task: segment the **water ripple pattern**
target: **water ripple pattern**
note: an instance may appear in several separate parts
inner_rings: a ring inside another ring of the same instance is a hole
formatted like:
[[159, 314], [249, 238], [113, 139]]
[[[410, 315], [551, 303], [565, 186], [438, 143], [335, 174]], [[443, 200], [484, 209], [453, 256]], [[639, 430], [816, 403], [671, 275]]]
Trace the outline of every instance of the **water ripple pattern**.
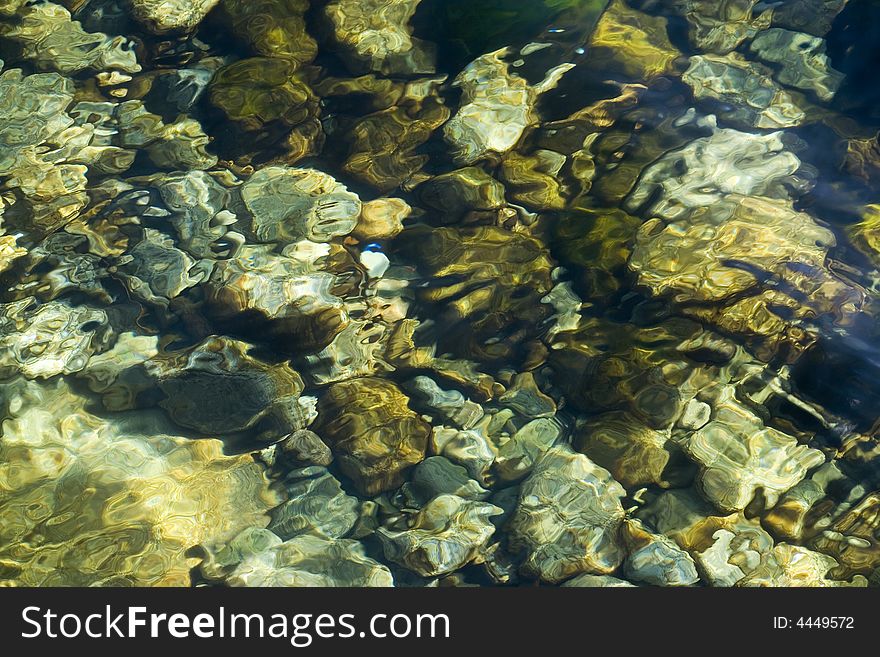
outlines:
[[880, 586], [880, 109], [871, 63], [880, 53], [880, 6], [853, 0], [125, 0], [0, 1], [0, 586]]

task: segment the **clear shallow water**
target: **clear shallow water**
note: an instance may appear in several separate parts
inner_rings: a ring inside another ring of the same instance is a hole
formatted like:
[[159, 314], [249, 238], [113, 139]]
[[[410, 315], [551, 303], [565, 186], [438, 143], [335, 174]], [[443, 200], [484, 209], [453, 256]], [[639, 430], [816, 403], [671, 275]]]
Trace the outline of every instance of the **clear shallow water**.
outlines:
[[374, 0], [153, 3], [139, 0], [123, 6], [108, 2], [0, 4], [0, 227], [0, 409], [0, 581], [9, 585], [529, 585], [863, 586], [875, 582], [879, 469], [876, 465], [878, 188], [876, 93], [871, 85], [879, 5], [864, 1], [704, 1], [382, 2]]

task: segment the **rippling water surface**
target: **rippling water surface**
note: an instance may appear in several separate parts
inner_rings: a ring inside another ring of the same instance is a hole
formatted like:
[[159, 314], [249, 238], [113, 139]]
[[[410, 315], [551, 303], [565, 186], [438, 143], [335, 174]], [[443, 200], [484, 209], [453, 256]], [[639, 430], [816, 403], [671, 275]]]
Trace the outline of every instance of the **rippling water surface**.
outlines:
[[0, 585], [460, 586], [869, 586], [880, 582], [880, 341], [880, 108], [880, 3], [862, 0], [0, 0]]

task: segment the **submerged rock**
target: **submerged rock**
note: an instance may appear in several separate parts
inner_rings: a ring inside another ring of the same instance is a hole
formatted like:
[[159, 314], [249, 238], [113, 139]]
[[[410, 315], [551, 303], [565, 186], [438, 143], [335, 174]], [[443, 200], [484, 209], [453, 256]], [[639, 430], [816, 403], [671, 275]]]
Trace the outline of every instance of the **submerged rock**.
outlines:
[[153, 101], [159, 102], [169, 110], [175, 110], [182, 113], [198, 112], [201, 102], [213, 76], [227, 61], [221, 57], [207, 57], [189, 66], [169, 71], [164, 71], [153, 80], [146, 98], [148, 103], [152, 105]]
[[480, 552], [495, 531], [495, 527], [488, 519], [503, 512], [500, 508], [487, 503], [466, 500], [455, 495], [443, 494], [433, 499], [408, 521], [406, 529], [378, 528], [376, 533], [383, 546], [386, 557], [425, 577], [431, 577], [452, 572], [477, 558]]
[[633, 587], [634, 585], [624, 580], [606, 575], [601, 575], [581, 574], [561, 584], [562, 587], [591, 587]]
[[422, 146], [428, 142], [435, 130], [445, 123], [451, 114], [439, 94], [438, 86], [446, 77], [438, 77], [415, 81], [409, 85], [401, 98], [390, 106], [358, 119], [340, 135], [348, 154], [341, 167], [344, 171], [358, 180], [374, 187], [382, 193], [387, 193], [399, 187], [412, 188], [428, 177], [420, 171], [430, 158], [422, 152]]
[[849, 0], [788, 0], [787, 2], [774, 6], [772, 14], [773, 24], [782, 27], [792, 30], [797, 30], [818, 36], [823, 36], [830, 30], [837, 15], [844, 9]]
[[685, 306], [692, 304], [685, 312], [728, 333], [747, 337], [763, 358], [787, 348], [800, 353], [815, 340], [816, 329], [808, 319], [816, 313], [824, 314], [843, 326], [853, 322], [863, 304], [863, 293], [830, 270], [826, 262], [829, 250], [836, 244], [834, 234], [804, 213], [794, 211], [789, 203], [758, 197], [743, 197], [732, 193], [712, 205], [684, 213], [681, 219], [667, 224], [658, 219], [649, 220], [639, 230], [629, 264], [638, 277], [639, 285]]
[[775, 10], [766, 9], [762, 11], [755, 8], [764, 4], [757, 0], [674, 0], [670, 4], [686, 17], [689, 28], [689, 38], [692, 44], [699, 49], [721, 54], [728, 53], [738, 47], [743, 41], [754, 36], [757, 32], [770, 26]]
[[[550, 363], [557, 375], [554, 380], [575, 408], [594, 413], [628, 408], [636, 417], [650, 427], [660, 430], [671, 428], [684, 409], [684, 396], [695, 394], [681, 383], [692, 374], [701, 380], [703, 375], [697, 373], [703, 368], [691, 364], [679, 349], [682, 344], [703, 334], [700, 326], [687, 320], [671, 319], [656, 325], [642, 328], [610, 321], [591, 318], [574, 331], [561, 333], [557, 339], [557, 347], [550, 353]], [[719, 376], [720, 372], [711, 366], [706, 374]]]
[[754, 571], [774, 545], [773, 538], [762, 528], [758, 519], [747, 520], [742, 513], [721, 516], [692, 489], [677, 489], [662, 493], [649, 504], [638, 510], [638, 518], [649, 526], [672, 539], [692, 556], [703, 581], [713, 586], [732, 586]]
[[0, 376], [7, 377], [18, 372], [29, 378], [50, 378], [59, 374], [69, 374], [78, 372], [85, 368], [91, 355], [107, 350], [114, 336], [106, 312], [98, 309], [81, 306], [72, 306], [58, 300], [39, 305], [33, 297], [19, 301], [0, 305]]
[[64, 75], [73, 75], [86, 70], [95, 73], [103, 73], [109, 80], [109, 71], [120, 73], [113, 79], [118, 82], [129, 81], [132, 74], [141, 71], [132, 43], [121, 36], [111, 37], [102, 33], [90, 33], [84, 30], [79, 22], [72, 19], [69, 10], [49, 2], [28, 5], [19, 15], [19, 21], [0, 24], [0, 36], [17, 45], [20, 57], [29, 61], [40, 71], [56, 71]]
[[309, 10], [309, 0], [223, 0], [218, 7], [218, 13], [220, 20], [229, 25], [231, 35], [245, 42], [255, 55], [277, 58], [287, 58], [301, 65], [308, 64], [316, 57], [318, 49], [316, 42], [307, 32], [304, 15]]
[[757, 522], [745, 520], [741, 515], [727, 517], [714, 523], [706, 523], [705, 530], [721, 525], [703, 543], [692, 548], [693, 555], [706, 581], [713, 586], [734, 586], [759, 568], [762, 560], [773, 549], [773, 541]]
[[[880, 136], [876, 135], [866, 138], [854, 138], [846, 140], [846, 151], [843, 164], [844, 170], [849, 174], [864, 181], [870, 185], [875, 184], [880, 178]], [[870, 204], [865, 207], [866, 212], [864, 218], [867, 222], [877, 212], [876, 208], [880, 207], [876, 204]]]
[[562, 426], [552, 418], [540, 418], [531, 421], [523, 426], [505, 443], [498, 450], [494, 464], [494, 470], [500, 481], [507, 482], [519, 480], [528, 474], [543, 455], [562, 439], [564, 432]]
[[295, 60], [284, 58], [256, 57], [238, 61], [222, 68], [214, 76], [208, 90], [210, 102], [227, 118], [236, 129], [233, 134], [223, 135], [219, 142], [223, 148], [236, 155], [246, 164], [260, 150], [274, 152], [277, 159], [292, 163], [308, 155], [316, 154], [322, 146], [324, 137], [319, 119], [320, 109], [318, 100], [299, 70], [299, 65]]
[[511, 551], [524, 553], [525, 559], [521, 568], [524, 575], [552, 583], [558, 583], [580, 573], [609, 574], [619, 566], [625, 555], [618, 536], [624, 513], [620, 500], [626, 493], [606, 470], [594, 464], [585, 456], [571, 452], [569, 448], [558, 446], [545, 453], [521, 487], [518, 505], [508, 526]]
[[566, 268], [570, 270], [578, 291], [587, 299], [606, 299], [621, 289], [635, 236], [643, 221], [617, 208], [576, 208], [561, 215], [554, 227], [554, 240], [557, 244], [554, 254]]
[[453, 157], [458, 164], [469, 165], [488, 157], [502, 155], [516, 146], [526, 129], [537, 125], [539, 118], [535, 106], [540, 95], [555, 87], [563, 75], [572, 68], [574, 64], [562, 64], [549, 71], [544, 80], [536, 85], [531, 85], [523, 78], [511, 72], [509, 64], [501, 58], [510, 52], [503, 49], [482, 56], [470, 64], [454, 81], [454, 85], [462, 89], [460, 110], [444, 125], [444, 136], [451, 149]]
[[880, 543], [877, 538], [880, 533], [880, 493], [875, 491], [867, 495], [854, 506], [839, 515], [831, 526], [824, 530], [811, 541], [810, 545], [821, 552], [832, 556], [838, 561], [840, 566], [835, 572], [845, 573], [847, 578], [854, 574], [860, 574], [870, 577], [880, 566]]
[[367, 242], [378, 240], [388, 240], [397, 236], [404, 229], [403, 222], [410, 214], [412, 210], [411, 206], [400, 198], [379, 198], [363, 204], [361, 213], [352, 235], [360, 241]]
[[780, 495], [802, 480], [809, 469], [822, 464], [826, 458], [820, 451], [798, 444], [796, 439], [770, 427], [766, 427], [758, 416], [748, 411], [746, 407], [733, 401], [733, 391], [726, 390], [713, 410], [713, 419], [687, 439], [683, 446], [687, 454], [702, 466], [698, 479], [702, 493], [719, 508], [727, 512], [745, 509], [760, 489], [765, 509], [773, 506]]
[[141, 100], [123, 102], [114, 109], [119, 128], [120, 145], [127, 148], [143, 148], [157, 167], [171, 169], [209, 169], [217, 163], [217, 157], [207, 152], [206, 148], [210, 140], [197, 120], [185, 117], [167, 125], [161, 117], [148, 111]]
[[[839, 461], [831, 461], [811, 472], [809, 476], [781, 496], [777, 504], [762, 517], [763, 523], [776, 538], [793, 543], [802, 543], [821, 531], [820, 525], [827, 527], [832, 523], [836, 505], [828, 503], [828, 491], [834, 487], [847, 484], [847, 477], [841, 470]], [[818, 512], [823, 506], [826, 510], [825, 514]], [[850, 504], [843, 504], [842, 508], [847, 508]], [[846, 500], [846, 502], [854, 502], [857, 500]]]
[[218, 4], [219, 0], [128, 0], [128, 4], [133, 15], [142, 25], [155, 34], [162, 34], [170, 32], [188, 32], [194, 30], [214, 6]]
[[802, 547], [781, 543], [768, 553], [754, 572], [739, 582], [737, 586], [750, 587], [823, 587], [846, 586], [866, 586], [868, 582], [862, 577], [855, 577], [852, 583], [838, 581], [828, 578], [828, 572], [838, 565], [832, 557]]
[[322, 441], [318, 435], [308, 429], [301, 429], [294, 432], [279, 444], [281, 455], [285, 458], [300, 463], [321, 466], [328, 466], [332, 461], [332, 454], [330, 448]]
[[173, 299], [179, 296], [186, 290], [198, 284], [210, 274], [210, 267], [195, 262], [184, 252], [174, 247], [174, 242], [164, 234], [151, 229], [145, 229], [143, 238], [128, 250], [127, 254], [121, 258], [116, 270], [131, 295], [145, 303], [165, 306]]
[[737, 125], [765, 129], [774, 129], [795, 127], [805, 122], [807, 118], [805, 111], [794, 97], [787, 91], [781, 88], [771, 79], [772, 71], [763, 65], [748, 61], [735, 53], [726, 56], [708, 55], [695, 55], [681, 79], [692, 88], [696, 100], [711, 99], [721, 104], [715, 107], [721, 118]]
[[386, 567], [365, 555], [360, 542], [346, 539], [331, 539], [305, 534], [284, 541], [268, 530], [252, 528], [243, 532], [224, 545], [207, 551], [206, 557], [200, 567], [203, 575], [210, 580], [221, 581], [230, 586], [266, 587], [270, 586], [303, 587], [388, 587], [394, 585], [392, 575]]
[[417, 75], [435, 73], [434, 45], [413, 37], [408, 24], [422, 0], [399, 0], [392, 2], [381, 0], [333, 0], [323, 10], [332, 27], [332, 38], [347, 66], [356, 74], [374, 72], [389, 75]]
[[260, 422], [271, 421], [272, 427], [267, 429], [276, 440], [292, 429], [301, 428], [304, 421], [298, 398], [304, 387], [300, 376], [286, 364], [271, 365], [248, 355], [252, 345], [223, 337], [213, 337], [190, 349], [162, 354], [144, 365], [166, 397], [158, 403], [175, 423], [206, 434], [229, 434], [255, 428]]
[[639, 232], [629, 265], [639, 276], [640, 283], [658, 292], [672, 292], [681, 298], [703, 301], [720, 301], [754, 288], [758, 283], [755, 273], [746, 268], [732, 266], [737, 261], [754, 262], [756, 271], [784, 273], [790, 262], [802, 262], [806, 267], [819, 268], [823, 262], [828, 248], [835, 244], [832, 232], [819, 226], [807, 215], [793, 211], [785, 204], [757, 198], [727, 196], [724, 202], [700, 209], [680, 223], [666, 225], [655, 219], [643, 225]]
[[438, 212], [440, 224], [453, 224], [465, 213], [472, 210], [479, 211], [488, 211], [497, 210], [505, 205], [505, 189], [503, 185], [479, 167], [467, 167], [434, 177], [417, 188], [420, 200], [425, 204]]
[[694, 560], [670, 539], [661, 535], [653, 534], [645, 529], [638, 520], [629, 520], [623, 524], [622, 538], [628, 552], [624, 565], [624, 571], [629, 579], [655, 586], [688, 586], [697, 583], [699, 579]]
[[575, 448], [601, 466], [607, 468], [624, 487], [631, 489], [646, 485], [654, 484], [666, 487], [670, 486], [668, 469], [670, 465], [675, 465], [675, 455], [680, 453], [668, 434], [650, 428], [628, 413], [611, 412], [601, 414], [587, 421], [579, 430], [574, 441]]
[[296, 73], [297, 67], [295, 63], [285, 59], [264, 57], [256, 57], [238, 61], [223, 68], [215, 75], [209, 89], [211, 102], [225, 113], [230, 120], [238, 122], [242, 129], [255, 131], [274, 121], [281, 121], [292, 128], [311, 114], [310, 103], [314, 102], [311, 90]]
[[394, 369], [386, 360], [387, 338], [386, 329], [381, 323], [361, 320], [354, 320], [345, 326], [334, 338], [330, 344], [313, 355], [306, 356], [308, 378], [319, 386], [356, 377], [380, 374]]
[[288, 243], [306, 239], [316, 242], [324, 242], [336, 237], [348, 234], [354, 229], [361, 211], [361, 203], [358, 197], [330, 176], [314, 169], [298, 169], [286, 167], [264, 167], [253, 174], [240, 188], [241, 199], [251, 216], [251, 229], [260, 241]]
[[444, 421], [449, 421], [464, 429], [471, 429], [483, 415], [483, 410], [480, 405], [468, 399], [458, 390], [444, 390], [431, 378], [424, 376], [417, 376], [411, 381], [404, 384], [405, 389], [413, 395], [417, 409], [428, 410], [430, 414], [438, 414]]
[[319, 350], [327, 346], [348, 324], [349, 318], [341, 299], [332, 293], [337, 278], [329, 269], [338, 250], [329, 246], [303, 241], [288, 246], [279, 254], [269, 245], [247, 245], [240, 248], [233, 258], [218, 261], [206, 286], [208, 314], [222, 325], [231, 327], [244, 334], [269, 338], [285, 349]]
[[663, 17], [654, 17], [631, 8], [624, 0], [614, 0], [603, 13], [591, 35], [588, 49], [590, 54], [588, 64], [606, 75], [610, 71], [623, 74], [628, 79], [643, 81], [671, 72], [675, 61], [680, 55], [679, 51], [671, 44], [667, 35], [667, 19]]
[[431, 440], [431, 448], [434, 453], [444, 456], [451, 461], [464, 467], [472, 478], [483, 484], [487, 484], [489, 480], [489, 468], [493, 464], [497, 454], [496, 450], [486, 437], [480, 432], [475, 430], [464, 430], [442, 426], [434, 427]]
[[579, 173], [574, 166], [572, 172], [575, 177], [587, 183], [590, 176], [589, 147], [594, 140], [613, 125], [623, 113], [634, 108], [638, 104], [640, 96], [648, 89], [644, 84], [622, 84], [609, 81], [615, 94], [611, 97], [597, 100], [569, 114], [566, 118], [545, 122], [536, 132], [536, 143], [541, 147], [566, 155], [573, 155], [581, 160]]
[[398, 241], [405, 254], [419, 263], [420, 268], [431, 280], [430, 286], [418, 292], [423, 300], [442, 307], [448, 328], [443, 340], [455, 341], [455, 352], [482, 359], [509, 358], [515, 344], [551, 313], [540, 301], [551, 289], [549, 255], [539, 241], [525, 235], [490, 226], [433, 229], [423, 226], [417, 226], [400, 234]]
[[[694, 108], [681, 108], [677, 111], [660, 111], [641, 103], [633, 109], [628, 109], [648, 93], [644, 86], [633, 85], [621, 89], [620, 95], [587, 111], [589, 119], [583, 129], [596, 122], [611, 123], [611, 127], [585, 137], [574, 156], [578, 166], [572, 173], [581, 183], [583, 190], [590, 193], [580, 205], [586, 208], [617, 207], [636, 185], [643, 170], [665, 154], [707, 134], [716, 124], [714, 116], [699, 115]], [[577, 135], [579, 122], [569, 123]]]
[[436, 497], [440, 495], [453, 495], [469, 500], [482, 500], [489, 496], [489, 491], [485, 489], [476, 481], [470, 478], [469, 474], [465, 468], [455, 464], [443, 456], [430, 456], [413, 468], [411, 479], [401, 487], [400, 493], [405, 502], [409, 505], [417, 507], [422, 507]]
[[267, 510], [280, 502], [261, 467], [248, 455], [224, 456], [222, 442], [181, 437], [160, 411], [120, 412], [108, 420], [85, 410], [92, 400], [74, 393], [61, 377], [41, 384], [19, 378], [2, 386], [0, 397], [4, 419], [0, 444], [0, 560], [4, 565], [0, 579], [6, 585], [33, 586], [190, 586], [192, 569], [198, 562], [188, 553], [196, 544], [227, 541], [244, 529], [262, 527], [268, 522]]
[[229, 191], [206, 172], [197, 170], [185, 172], [174, 172], [162, 175], [157, 182], [157, 188], [167, 210], [170, 214], [169, 219], [177, 234], [178, 246], [197, 258], [211, 258], [230, 253], [225, 243], [232, 240], [233, 236], [228, 236], [230, 224], [236, 222], [236, 216], [227, 209], [231, 196]]
[[561, 182], [560, 172], [567, 163], [567, 158], [557, 152], [544, 149], [538, 149], [527, 155], [511, 152], [504, 157], [500, 171], [501, 178], [509, 187], [510, 199], [534, 210], [560, 210], [565, 207], [570, 189]]
[[330, 446], [342, 471], [351, 479], [361, 493], [370, 496], [398, 487], [404, 480], [409, 469], [424, 459], [431, 427], [408, 407], [408, 398], [390, 381], [373, 377], [367, 377], [333, 384], [320, 399], [318, 410], [318, 422], [315, 429]]
[[731, 129], [717, 129], [710, 136], [694, 140], [681, 148], [667, 153], [645, 169], [638, 183], [625, 202], [625, 209], [634, 213], [644, 208], [646, 214], [674, 220], [690, 210], [723, 201], [731, 194], [763, 196], [768, 198], [789, 199], [802, 183], [796, 175], [801, 166], [800, 160], [783, 145], [781, 132], [758, 135]]
[[288, 472], [283, 483], [287, 496], [287, 501], [272, 511], [272, 521], [267, 528], [284, 540], [303, 534], [315, 534], [332, 539], [343, 537], [351, 531], [359, 517], [357, 499], [344, 493], [338, 480], [324, 468], [319, 466], [310, 466]]
[[12, 266], [13, 261], [22, 256], [27, 254], [27, 250], [21, 247], [17, 246], [17, 242], [15, 236], [11, 235], [6, 235], [0, 234], [0, 274]]
[[[55, 73], [40, 73], [26, 76], [20, 69], [9, 69], [0, 74], [0, 177], [6, 190], [17, 190], [23, 198], [13, 206], [21, 215], [22, 229], [29, 233], [49, 233], [73, 219], [88, 204], [87, 183], [88, 165], [114, 149], [92, 142], [96, 140], [97, 125], [87, 121], [79, 123], [71, 113], [75, 95], [74, 81]], [[4, 221], [9, 222], [12, 212], [8, 208], [4, 213]], [[124, 170], [132, 163], [129, 158], [119, 170]]]
[[770, 28], [759, 33], [750, 44], [750, 49], [763, 61], [781, 66], [775, 77], [780, 83], [808, 91], [813, 91], [820, 100], [828, 101], [832, 99], [843, 81], [844, 75], [832, 68], [828, 57], [825, 53], [826, 45], [823, 39], [805, 34], [777, 28]]
[[524, 372], [516, 375], [505, 393], [498, 397], [498, 401], [518, 413], [528, 418], [550, 418], [556, 413], [557, 407], [555, 401], [541, 390], [531, 372]]

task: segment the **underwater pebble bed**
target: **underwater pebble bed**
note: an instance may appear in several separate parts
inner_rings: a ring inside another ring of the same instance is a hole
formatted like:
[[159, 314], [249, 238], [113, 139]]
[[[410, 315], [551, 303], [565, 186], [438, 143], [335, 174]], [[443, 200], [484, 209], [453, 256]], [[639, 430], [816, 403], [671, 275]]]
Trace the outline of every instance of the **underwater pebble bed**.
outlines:
[[880, 55], [880, 4], [857, 0], [62, 0], [0, 2], [0, 585], [459, 586], [866, 586], [880, 584], [880, 330], [880, 99], [872, 74]]

